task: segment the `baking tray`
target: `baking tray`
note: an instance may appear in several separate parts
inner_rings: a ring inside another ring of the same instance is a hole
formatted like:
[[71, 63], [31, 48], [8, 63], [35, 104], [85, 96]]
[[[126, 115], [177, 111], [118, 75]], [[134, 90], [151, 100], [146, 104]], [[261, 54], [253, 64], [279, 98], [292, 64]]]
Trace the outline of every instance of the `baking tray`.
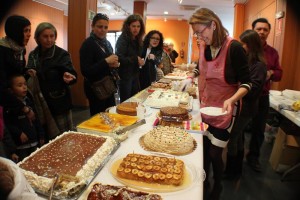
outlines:
[[[79, 198], [89, 186], [90, 184], [98, 174], [111, 158], [120, 146], [120, 142], [116, 141], [117, 143], [117, 144], [113, 149], [109, 155], [105, 158], [101, 164], [95, 171], [92, 178], [89, 180], [87, 180], [86, 185], [78, 192], [75, 195], [71, 196], [57, 196], [53, 194], [52, 199], [61, 200], [75, 200]], [[50, 193], [46, 193], [42, 191], [37, 189], [38, 188], [33, 187], [33, 188], [37, 194], [38, 193], [41, 196], [45, 197], [49, 197]]]

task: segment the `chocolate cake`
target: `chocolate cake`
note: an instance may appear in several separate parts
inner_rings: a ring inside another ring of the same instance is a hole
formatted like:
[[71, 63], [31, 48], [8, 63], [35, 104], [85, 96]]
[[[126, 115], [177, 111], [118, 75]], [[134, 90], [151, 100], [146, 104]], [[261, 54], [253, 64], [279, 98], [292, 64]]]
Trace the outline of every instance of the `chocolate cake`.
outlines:
[[141, 200], [162, 200], [162, 196], [155, 194], [151, 194], [144, 192], [131, 190], [125, 187], [120, 186], [104, 185], [97, 183], [96, 185], [95, 183], [91, 191], [88, 196], [87, 200], [128, 200], [132, 199]]
[[109, 137], [73, 132], [66, 132], [36, 151], [28, 157], [18, 164], [27, 179], [32, 186], [40, 191], [48, 192], [51, 185], [56, 174], [61, 175], [67, 175], [70, 177], [74, 177], [74, 180], [78, 180], [80, 182], [70, 180], [70, 183], [66, 182], [61, 191], [56, 191], [56, 195], [68, 195], [69, 190], [74, 190], [74, 187], [78, 187], [79, 185], [86, 184], [87, 180], [92, 178], [96, 170], [113, 150], [117, 144], [113, 138]]
[[167, 106], [169, 107], [162, 107], [160, 110], [160, 115], [161, 119], [159, 124], [163, 126], [180, 127], [182, 127], [182, 122], [188, 120], [189, 120], [189, 116], [188, 111], [184, 108], [172, 106]]

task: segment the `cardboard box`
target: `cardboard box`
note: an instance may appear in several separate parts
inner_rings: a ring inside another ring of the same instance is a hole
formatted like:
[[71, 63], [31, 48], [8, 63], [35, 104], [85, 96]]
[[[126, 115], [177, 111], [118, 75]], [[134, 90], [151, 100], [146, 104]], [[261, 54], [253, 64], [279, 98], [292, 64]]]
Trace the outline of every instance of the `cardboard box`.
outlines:
[[278, 172], [283, 172], [291, 167], [296, 164], [300, 162], [300, 136], [288, 135], [280, 128], [279, 127], [275, 142], [271, 153], [270, 160], [269, 160], [273, 169]]

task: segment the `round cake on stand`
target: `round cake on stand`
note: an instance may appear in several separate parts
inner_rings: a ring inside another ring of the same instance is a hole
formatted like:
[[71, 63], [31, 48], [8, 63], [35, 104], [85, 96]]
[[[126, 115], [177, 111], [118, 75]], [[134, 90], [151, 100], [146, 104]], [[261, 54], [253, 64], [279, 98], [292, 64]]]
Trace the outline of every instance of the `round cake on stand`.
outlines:
[[137, 109], [138, 103], [136, 102], [124, 102], [122, 103], [118, 105], [117, 104], [116, 111], [119, 114], [121, 114], [133, 116], [137, 116]]

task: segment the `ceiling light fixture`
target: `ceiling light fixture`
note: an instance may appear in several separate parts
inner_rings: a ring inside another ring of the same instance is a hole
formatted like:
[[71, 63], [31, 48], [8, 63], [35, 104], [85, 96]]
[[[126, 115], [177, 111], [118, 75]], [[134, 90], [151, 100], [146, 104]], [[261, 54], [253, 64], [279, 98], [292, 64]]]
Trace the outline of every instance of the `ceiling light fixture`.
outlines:
[[55, 1], [65, 5], [68, 5], [68, 2], [63, 1], [59, 0], [55, 0]]
[[164, 11], [164, 14], [167, 15], [168, 15], [168, 11]]
[[113, 1], [111, 0], [106, 0], [106, 2], [111, 2], [109, 3], [113, 4], [114, 8], [116, 11], [116, 13], [120, 13], [123, 12], [125, 16], [129, 16], [131, 14], [129, 13], [124, 9]]
[[181, 4], [183, 0], [178, 0], [178, 3]]

